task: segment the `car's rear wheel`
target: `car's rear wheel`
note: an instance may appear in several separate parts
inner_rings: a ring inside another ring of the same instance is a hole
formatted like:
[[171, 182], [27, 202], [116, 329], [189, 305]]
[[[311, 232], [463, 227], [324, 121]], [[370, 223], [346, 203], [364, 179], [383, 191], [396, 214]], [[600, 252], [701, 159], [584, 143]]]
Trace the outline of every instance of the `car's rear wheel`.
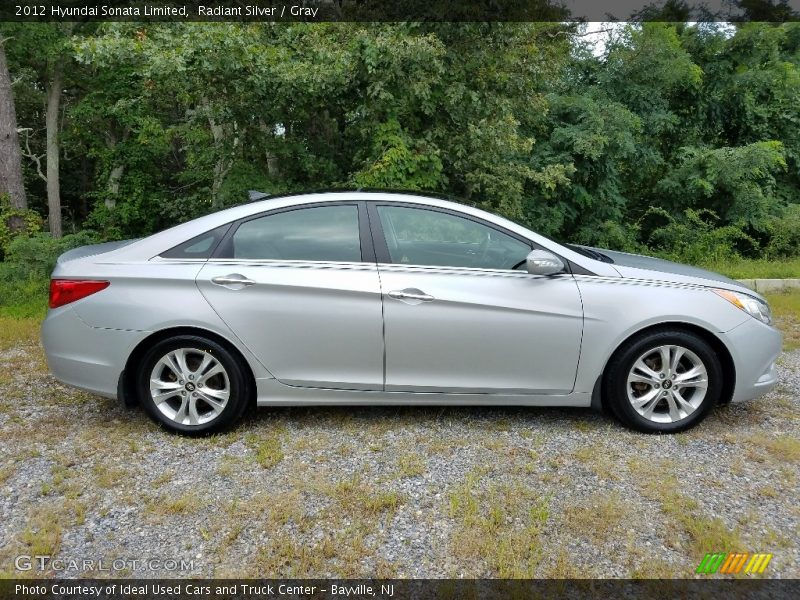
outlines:
[[201, 336], [181, 335], [162, 340], [146, 353], [140, 363], [137, 375], [137, 385], [140, 401], [152, 418], [167, 428], [186, 434], [201, 434], [222, 430], [239, 420], [246, 408], [250, 394], [249, 380], [239, 359], [219, 343]]
[[706, 416], [719, 399], [722, 387], [722, 369], [713, 349], [702, 337], [688, 331], [666, 329], [648, 332], [625, 343], [615, 354], [609, 363], [604, 379], [605, 397], [611, 410], [621, 422], [640, 431], [670, 433], [682, 431], [695, 425]]

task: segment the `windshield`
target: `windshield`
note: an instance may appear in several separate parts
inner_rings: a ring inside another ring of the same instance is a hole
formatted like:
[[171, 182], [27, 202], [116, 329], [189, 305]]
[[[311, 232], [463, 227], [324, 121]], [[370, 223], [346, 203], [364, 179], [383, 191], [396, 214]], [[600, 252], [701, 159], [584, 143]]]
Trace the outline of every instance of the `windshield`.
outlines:
[[[570, 249], [586, 257], [606, 263], [614, 263], [614, 260], [608, 256], [595, 249], [590, 248], [566, 242], [543, 234], [537, 231], [537, 234], [555, 243]], [[507, 217], [503, 217], [515, 224], [523, 227], [530, 230], [530, 226], [518, 220]]]

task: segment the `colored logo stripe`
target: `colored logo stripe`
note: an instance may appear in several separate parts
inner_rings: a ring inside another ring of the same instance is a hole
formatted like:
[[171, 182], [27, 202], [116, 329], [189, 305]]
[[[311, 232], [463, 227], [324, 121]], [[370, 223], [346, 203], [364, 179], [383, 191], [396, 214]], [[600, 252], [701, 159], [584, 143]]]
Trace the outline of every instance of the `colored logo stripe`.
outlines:
[[748, 553], [730, 553], [720, 570], [720, 573], [729, 574], [734, 574], [739, 572], [744, 565], [749, 555]]
[[744, 566], [744, 573], [763, 573], [773, 556], [772, 554], [760, 553], [751, 555], [748, 553], [707, 553], [704, 557], [697, 569], [695, 573], [706, 574], [713, 574], [719, 572], [721, 574], [739, 574]]
[[708, 553], [701, 562], [696, 572], [699, 573], [711, 574], [716, 573], [717, 570], [726, 558], [726, 553]]
[[755, 554], [753, 556], [745, 569], [745, 573], [763, 573], [763, 572], [773, 556], [772, 554]]

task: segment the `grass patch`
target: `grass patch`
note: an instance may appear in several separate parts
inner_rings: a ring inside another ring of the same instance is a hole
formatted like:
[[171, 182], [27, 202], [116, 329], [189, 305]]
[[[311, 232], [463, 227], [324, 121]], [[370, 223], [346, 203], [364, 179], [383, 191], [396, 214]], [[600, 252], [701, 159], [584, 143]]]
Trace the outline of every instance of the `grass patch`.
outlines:
[[[376, 574], [367, 560], [371, 557], [377, 559], [376, 550], [386, 536], [388, 527], [384, 525], [403, 500], [400, 494], [391, 490], [374, 491], [374, 485], [364, 482], [358, 474], [332, 484], [327, 477], [300, 477], [291, 492], [277, 495], [256, 494], [252, 498], [233, 501], [224, 507], [225, 513], [221, 520], [225, 534], [219, 546], [225, 556], [230, 556], [232, 560], [223, 562], [214, 574], [219, 577], [252, 577], [254, 573], [268, 573], [272, 576], [289, 577], [314, 577], [333, 576], [345, 578], [364, 577]], [[267, 533], [265, 542], [259, 546], [253, 560], [244, 565], [235, 559], [235, 553], [226, 551], [253, 525]], [[303, 496], [326, 495], [332, 502], [323, 502], [323, 507], [309, 515], [304, 505]], [[392, 572], [384, 565], [378, 570], [387, 574]]]
[[630, 556], [635, 556], [635, 560], [629, 573], [629, 577], [635, 579], [645, 579], [653, 581], [660, 579], [672, 579], [681, 578], [682, 572], [676, 572], [671, 566], [669, 562], [660, 557], [655, 557], [636, 548], [630, 551]]
[[186, 515], [196, 512], [204, 506], [204, 502], [196, 492], [188, 492], [176, 497], [163, 496], [152, 500], [148, 503], [148, 508], [151, 513], [162, 516]]
[[24, 345], [30, 345], [38, 343], [41, 322], [40, 318], [20, 317], [9, 315], [6, 307], [0, 307], [0, 349], [5, 350], [21, 344]]
[[800, 272], [800, 256], [786, 260], [746, 259], [727, 260], [723, 262], [709, 262], [697, 266], [723, 274], [734, 279], [755, 279], [760, 278], [773, 279], [796, 278]]
[[304, 520], [304, 510], [299, 492], [296, 489], [286, 493], [276, 494], [256, 494], [246, 499], [235, 498], [222, 507], [225, 514], [223, 520], [225, 524], [240, 524], [261, 519], [267, 519], [270, 529], [274, 529], [293, 520], [299, 527]]
[[675, 527], [665, 528], [666, 543], [674, 548], [681, 548], [681, 540], [673, 536], [677, 533], [682, 533], [688, 538], [690, 554], [693, 560], [699, 561], [707, 552], [724, 552], [741, 551], [745, 546], [741, 538], [738, 527], [729, 528], [722, 519], [715, 517], [709, 518], [701, 509], [697, 501], [690, 497], [680, 493], [680, 484], [675, 476], [669, 473], [667, 464], [663, 460], [660, 464], [652, 465], [652, 471], [661, 475], [646, 482], [642, 487], [643, 495], [659, 503], [662, 511]]
[[490, 577], [511, 578], [530, 578], [535, 576], [543, 557], [540, 535], [550, 516], [548, 499], [540, 497], [528, 488], [520, 485], [493, 485], [481, 490], [477, 473], [469, 473], [462, 484], [454, 487], [449, 496], [450, 515], [457, 525], [451, 542], [452, 552], [457, 556], [484, 566]]
[[425, 470], [425, 460], [421, 455], [415, 454], [407, 454], [400, 457], [398, 461], [398, 474], [400, 478], [406, 478], [419, 476], [423, 474]]
[[115, 488], [128, 476], [128, 472], [124, 469], [117, 467], [109, 467], [102, 464], [98, 464], [93, 467], [94, 480], [99, 486], [106, 489]]
[[588, 537], [597, 542], [604, 542], [610, 539], [615, 533], [626, 515], [632, 512], [631, 507], [626, 503], [618, 492], [604, 493], [596, 493], [583, 504], [570, 506], [564, 512], [566, 527], [576, 535]]
[[224, 455], [219, 460], [217, 468], [217, 474], [223, 477], [232, 477], [241, 472], [244, 467], [244, 459], [238, 456]]
[[580, 463], [588, 469], [595, 473], [600, 479], [617, 481], [621, 479], [619, 464], [620, 465], [622, 458], [619, 454], [607, 448], [601, 444], [597, 443], [581, 447], [573, 453], [573, 457]]
[[0, 484], [5, 483], [16, 471], [15, 465], [11, 464], [12, 465], [5, 465], [2, 467], [0, 467]]
[[784, 349], [788, 351], [800, 348], [800, 290], [795, 290], [791, 292], [766, 294], [766, 296], [772, 309], [776, 326], [781, 329], [784, 335]]
[[274, 435], [262, 437], [257, 434], [248, 434], [245, 439], [245, 443], [254, 451], [256, 462], [265, 469], [274, 467], [283, 460], [284, 455], [280, 438]]
[[157, 477], [151, 482], [154, 487], [160, 487], [160, 486], [170, 482], [174, 478], [175, 472], [170, 470], [164, 472]]
[[270, 544], [259, 548], [256, 554], [254, 565], [259, 573], [268, 573], [272, 577], [285, 577], [290, 578], [307, 577], [311, 574], [321, 573], [322, 569], [324, 553], [315, 548], [296, 540], [291, 534], [280, 532], [273, 536]]
[[[75, 500], [83, 495], [84, 491], [84, 487], [75, 480], [75, 474], [74, 466], [66, 460], [62, 458], [57, 458], [57, 464], [52, 467], [52, 479], [51, 484], [43, 483], [43, 496], [47, 493], [54, 492], [68, 500]], [[49, 489], [45, 493], [44, 486], [49, 485]]]
[[800, 462], [800, 440], [793, 436], [787, 435], [783, 435], [773, 438], [768, 437], [759, 434], [748, 437], [745, 441], [749, 444], [765, 450], [772, 458], [778, 462]]
[[0, 317], [5, 317], [18, 319], [29, 318], [41, 320], [46, 313], [47, 309], [49, 282], [49, 277], [34, 276], [26, 278], [11, 278], [6, 263], [0, 261]]
[[56, 553], [60, 545], [62, 530], [61, 522], [62, 516], [58, 510], [48, 507], [35, 515], [32, 521], [22, 532], [20, 539], [26, 550], [32, 555], [52, 555]]
[[780, 493], [775, 487], [767, 485], [767, 486], [759, 487], [757, 491], [760, 497], [771, 499], [775, 499], [780, 497]]
[[394, 511], [401, 503], [401, 496], [395, 491], [385, 491], [365, 497], [363, 505], [366, 510], [371, 513], [380, 513], [386, 511]]
[[396, 491], [388, 490], [374, 492], [371, 487], [364, 484], [357, 475], [340, 482], [334, 486], [331, 495], [337, 502], [354, 514], [365, 513], [369, 515], [376, 515], [387, 511], [392, 512], [401, 504], [403, 499]]
[[33, 556], [40, 555], [52, 556], [59, 550], [64, 529], [77, 525], [83, 524], [85, 520], [86, 508], [82, 503], [71, 500], [65, 500], [38, 507], [31, 511], [28, 524], [18, 537], [22, 545], [22, 553]]
[[800, 290], [781, 293], [769, 293], [766, 295], [775, 316], [780, 317], [790, 317], [797, 321], [800, 321]]
[[47, 313], [47, 302], [45, 298], [41, 303], [18, 304], [6, 305], [0, 305], [0, 318], [15, 319], [20, 320], [27, 319], [31, 319], [37, 322], [41, 322], [45, 317]]

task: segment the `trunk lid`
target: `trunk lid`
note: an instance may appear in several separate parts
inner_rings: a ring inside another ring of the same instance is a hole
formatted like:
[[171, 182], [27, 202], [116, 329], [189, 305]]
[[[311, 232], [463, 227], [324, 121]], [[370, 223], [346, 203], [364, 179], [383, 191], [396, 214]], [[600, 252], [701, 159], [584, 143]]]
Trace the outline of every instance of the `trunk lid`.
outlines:
[[91, 256], [102, 254], [127, 246], [140, 238], [132, 239], [81, 246], [68, 251], [60, 255], [57, 260], [57, 264], [63, 264], [70, 261]]

